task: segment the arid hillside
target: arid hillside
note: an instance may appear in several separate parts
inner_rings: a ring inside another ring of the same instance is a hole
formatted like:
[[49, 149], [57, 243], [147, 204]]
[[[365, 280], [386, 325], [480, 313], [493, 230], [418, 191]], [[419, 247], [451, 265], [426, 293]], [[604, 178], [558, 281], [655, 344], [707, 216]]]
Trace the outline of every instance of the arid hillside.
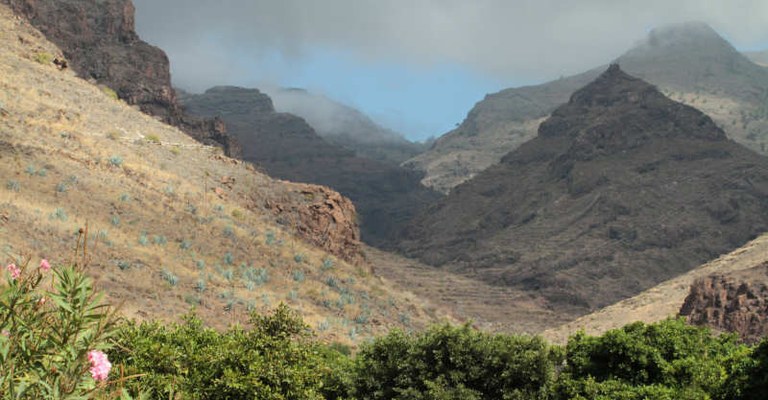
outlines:
[[[691, 288], [699, 282], [712, 282], [712, 277], [737, 277], [733, 280], [737, 289], [744, 277], [748, 277], [750, 284], [759, 286], [765, 279], [765, 263], [768, 259], [768, 235], [763, 235], [735, 250], [673, 279], [664, 282], [639, 294], [557, 327], [547, 330], [543, 334], [547, 339], [563, 344], [571, 334], [582, 328], [588, 334], [597, 335], [611, 329], [615, 329], [636, 321], [642, 321], [648, 323], [656, 322], [679, 314], [686, 300], [691, 294]], [[765, 318], [765, 310], [760, 314], [763, 318], [762, 323], [753, 324], [751, 329], [766, 329]], [[707, 325], [715, 329], [724, 330], [725, 326], [717, 326], [718, 319]], [[727, 316], [725, 309], [727, 302], [720, 303], [722, 316]], [[704, 325], [703, 321], [692, 321]], [[761, 274], [761, 279], [753, 279]]]
[[0, 236], [3, 263], [25, 256], [46, 257], [55, 264], [72, 262], [80, 229], [87, 229], [88, 272], [128, 318], [173, 320], [194, 308], [209, 323], [217, 327], [244, 320], [249, 310], [266, 311], [283, 301], [299, 311], [324, 339], [353, 343], [393, 327], [418, 328], [439, 318], [438, 313], [413, 295], [397, 289], [373, 273], [362, 252], [354, 208], [349, 200], [324, 187], [278, 181], [258, 172], [249, 164], [223, 156], [221, 149], [202, 145], [177, 129], [156, 120], [75, 75], [74, 71], [57, 67], [49, 55], [60, 57], [63, 52], [45, 39], [42, 34], [4, 5], [0, 5]]
[[[24, 17], [61, 50], [68, 66], [84, 79], [93, 81], [103, 86], [108, 93], [171, 125], [178, 127], [186, 133], [201, 142], [222, 147], [227, 155], [236, 156], [239, 152], [238, 144], [228, 136], [222, 122], [212, 119], [205, 120], [188, 116], [182, 112], [171, 84], [169, 59], [162, 50], [141, 40], [135, 30], [135, 9], [132, 0], [113, 0], [93, 1], [71, 0], [42, 1], [32, 0], [0, 0], [1, 4], [7, 4], [16, 14]], [[53, 58], [52, 54], [40, 55]]]

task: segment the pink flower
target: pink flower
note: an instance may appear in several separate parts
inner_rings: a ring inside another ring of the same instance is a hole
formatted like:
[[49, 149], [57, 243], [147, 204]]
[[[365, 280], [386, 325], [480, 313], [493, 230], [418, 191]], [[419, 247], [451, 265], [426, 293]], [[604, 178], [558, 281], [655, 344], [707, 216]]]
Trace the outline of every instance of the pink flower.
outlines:
[[50, 271], [51, 267], [51, 266], [47, 260], [46, 259], [42, 259], [39, 267], [42, 272], [46, 272]]
[[104, 352], [97, 350], [92, 350], [88, 352], [88, 359], [91, 365], [90, 370], [89, 370], [94, 380], [99, 381], [104, 381], [107, 379], [112, 366]]
[[21, 271], [15, 264], [11, 263], [12, 264], [8, 264], [6, 268], [7, 270], [10, 274], [12, 280], [18, 279], [21, 275]]
[[0, 333], [1, 334], [6, 337], [10, 337], [10, 331], [4, 329]]

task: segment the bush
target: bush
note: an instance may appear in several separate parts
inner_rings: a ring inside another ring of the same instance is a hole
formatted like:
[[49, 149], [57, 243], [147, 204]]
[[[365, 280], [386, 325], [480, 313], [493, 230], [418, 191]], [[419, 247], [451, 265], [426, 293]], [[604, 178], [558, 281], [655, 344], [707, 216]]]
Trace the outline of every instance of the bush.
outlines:
[[272, 314], [263, 316], [252, 313], [250, 322], [254, 328], [248, 330], [235, 326], [222, 333], [204, 327], [196, 316], [187, 316], [182, 324], [164, 326], [157, 323], [127, 324], [121, 331], [117, 339], [119, 351], [114, 357], [114, 362], [123, 365], [127, 375], [142, 374], [137, 380], [127, 384], [131, 392], [136, 392], [138, 388], [148, 388], [153, 398], [214, 399], [335, 399], [344, 397], [348, 388], [350, 361], [346, 356], [309, 340], [308, 328], [298, 316], [282, 303]]
[[566, 399], [604, 395], [608, 398], [623, 398], [618, 393], [633, 393], [628, 398], [643, 398], [639, 393], [650, 391], [670, 393], [671, 398], [696, 398], [717, 397], [722, 390], [728, 373], [748, 355], [748, 348], [737, 343], [735, 335], [712, 336], [709, 329], [687, 325], [683, 319], [672, 319], [654, 324], [633, 323], [620, 329], [612, 330], [599, 337], [592, 337], [580, 332], [569, 339], [566, 354], [567, 368], [559, 380], [558, 399]]
[[111, 157], [108, 160], [109, 164], [116, 167], [120, 167], [123, 163], [123, 161], [122, 157], [116, 155]]
[[3, 398], [37, 399], [48, 398], [91, 398], [110, 389], [108, 382], [97, 382], [94, 377], [100, 380], [104, 377], [89, 371], [89, 352], [96, 350], [110, 350], [108, 339], [116, 332], [116, 320], [112, 311], [93, 290], [91, 280], [84, 275], [82, 268], [69, 266], [51, 269], [46, 262], [38, 268], [29, 268], [29, 262], [18, 268], [12, 264], [7, 266], [7, 284], [0, 288], [0, 388]]
[[353, 393], [357, 398], [376, 399], [406, 398], [413, 399], [545, 399], [554, 378], [553, 358], [556, 353], [541, 338], [520, 336], [492, 335], [476, 331], [467, 325], [456, 327], [444, 325], [434, 327], [421, 334], [410, 336], [398, 330], [363, 347], [357, 357], [353, 377]]

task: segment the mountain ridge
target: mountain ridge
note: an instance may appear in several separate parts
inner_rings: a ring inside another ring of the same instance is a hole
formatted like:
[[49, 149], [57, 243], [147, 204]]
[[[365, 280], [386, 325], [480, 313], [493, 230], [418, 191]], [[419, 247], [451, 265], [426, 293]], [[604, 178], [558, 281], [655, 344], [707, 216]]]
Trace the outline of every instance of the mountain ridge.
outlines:
[[[627, 72], [658, 86], [663, 92], [676, 100], [700, 109], [715, 120], [731, 138], [759, 152], [766, 153], [768, 138], [763, 135], [768, 129], [768, 70], [751, 62], [707, 25], [700, 23], [685, 23], [655, 29], [643, 40], [615, 60]], [[408, 167], [425, 172], [424, 184], [445, 193], [500, 160], [508, 152], [536, 136], [539, 124], [559, 105], [565, 103], [574, 91], [596, 78], [607, 67], [599, 67], [583, 73], [537, 85], [506, 89], [489, 95], [476, 104], [459, 127], [439, 138], [433, 148], [403, 164]]]
[[448, 196], [417, 217], [405, 232], [399, 249], [424, 262], [477, 277], [546, 299], [551, 309], [576, 315], [607, 305], [677, 275], [738, 246], [768, 229], [768, 219], [764, 216], [768, 206], [768, 160], [730, 140], [710, 118], [694, 108], [668, 99], [651, 84], [625, 74], [615, 64], [590, 84], [579, 90], [539, 126], [539, 135], [505, 156], [501, 162], [454, 189]]
[[438, 198], [438, 194], [420, 184], [421, 175], [390, 162], [385, 162], [360, 156], [353, 151], [330, 142], [316, 133], [307, 121], [293, 114], [276, 112], [270, 97], [259, 90], [234, 87], [218, 87], [197, 95], [186, 95], [182, 97], [185, 109], [194, 115], [207, 118], [220, 118], [227, 123], [230, 132], [242, 145], [244, 159], [261, 165], [270, 175], [287, 180], [320, 184], [334, 188], [354, 201], [361, 218], [361, 227], [364, 240], [378, 246], [387, 246], [404, 224], [419, 210]]

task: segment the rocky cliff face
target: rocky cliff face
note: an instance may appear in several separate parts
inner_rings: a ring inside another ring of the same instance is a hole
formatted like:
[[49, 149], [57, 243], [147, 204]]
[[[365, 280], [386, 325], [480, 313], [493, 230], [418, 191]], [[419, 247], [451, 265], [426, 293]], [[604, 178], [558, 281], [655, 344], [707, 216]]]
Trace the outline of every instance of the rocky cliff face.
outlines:
[[536, 298], [543, 298], [551, 309], [576, 314], [610, 304], [692, 269], [717, 255], [738, 247], [768, 229], [768, 160], [726, 138], [725, 133], [707, 116], [691, 107], [670, 100], [650, 84], [628, 75], [615, 64], [589, 85], [577, 91], [566, 104], [554, 111], [549, 119], [541, 124], [538, 136], [504, 157], [501, 162], [454, 189], [448, 196], [416, 218], [402, 237], [401, 250], [428, 263], [458, 269], [495, 283], [508, 285]]
[[131, 0], [0, 0], [11, 7], [17, 14], [24, 17], [62, 50], [70, 66], [82, 77], [94, 81], [115, 91], [120, 99], [137, 106], [144, 112], [157, 117], [164, 122], [178, 127], [194, 138], [204, 143], [223, 147], [228, 155], [237, 155], [239, 151], [237, 143], [228, 136], [224, 124], [215, 120], [201, 120], [183, 114], [171, 84], [169, 60], [163, 51], [140, 40], [134, 29], [134, 7]]
[[751, 343], [758, 342], [768, 334], [768, 261], [751, 269], [725, 274], [717, 274], [698, 280], [692, 285], [689, 293], [680, 311], [680, 315], [685, 316], [691, 324], [707, 326], [718, 331], [736, 332], [742, 340]]
[[418, 211], [440, 196], [420, 184], [420, 175], [392, 163], [379, 161], [356, 155], [352, 150], [330, 143], [318, 135], [312, 127], [303, 119], [291, 114], [276, 112], [270, 98], [256, 89], [232, 87], [214, 87], [202, 94], [181, 96], [185, 109], [194, 115], [205, 117], [220, 117], [225, 121], [230, 132], [243, 146], [243, 159], [259, 164], [272, 176], [293, 181], [319, 184], [333, 188], [353, 201], [361, 218], [360, 223], [363, 239], [369, 243], [382, 246], [387, 244]]
[[274, 213], [278, 217], [278, 221], [295, 230], [298, 235], [308, 242], [323, 249], [336, 256], [354, 264], [361, 265], [365, 261], [362, 248], [355, 207], [349, 199], [342, 196], [339, 193], [322, 186], [299, 184], [291, 184], [291, 194], [299, 200], [293, 200], [289, 198], [275, 199], [268, 199], [263, 206]]

